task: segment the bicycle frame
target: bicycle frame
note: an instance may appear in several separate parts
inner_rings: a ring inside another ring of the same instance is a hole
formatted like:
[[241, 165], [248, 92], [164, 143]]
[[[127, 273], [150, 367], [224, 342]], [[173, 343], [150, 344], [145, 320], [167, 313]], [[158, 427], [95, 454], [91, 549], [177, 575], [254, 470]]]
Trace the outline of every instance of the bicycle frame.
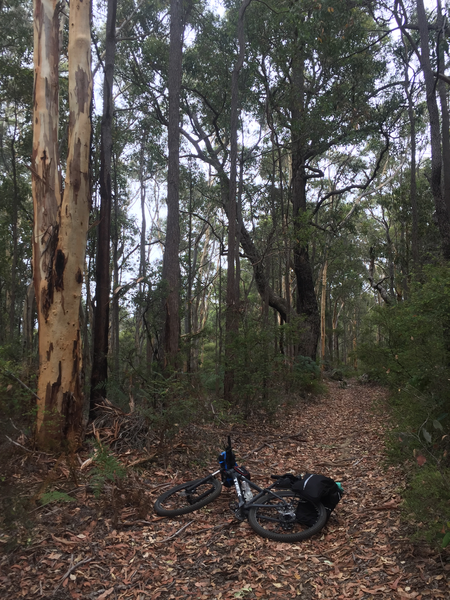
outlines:
[[[244, 476], [238, 473], [233, 468], [225, 471], [226, 475], [233, 478], [233, 481], [238, 498], [238, 510], [242, 510], [247, 511], [250, 507], [260, 508], [264, 508], [267, 506], [263, 504], [258, 504], [259, 499], [267, 494], [277, 498], [287, 505], [288, 504], [282, 497], [272, 490], [275, 484], [275, 483], [267, 488], [261, 488], [261, 487]], [[247, 482], [250, 487], [259, 493], [249, 501], [245, 501], [240, 484], [242, 482]]]
[[[280, 500], [287, 505], [288, 504], [282, 497], [272, 490], [275, 484], [275, 483], [266, 488], [262, 488], [244, 476], [238, 473], [233, 469], [218, 469], [218, 470], [201, 479], [196, 480], [194, 485], [186, 490], [186, 493], [189, 494], [190, 489], [195, 490], [198, 485], [205, 483], [212, 478], [222, 473], [226, 476], [232, 478], [238, 498], [238, 504], [237, 509], [247, 511], [250, 507], [261, 508], [265, 508], [265, 504], [258, 504], [258, 500], [265, 495], [268, 494]], [[245, 501], [240, 484], [242, 480], [248, 483], [250, 487], [258, 492], [250, 501]], [[208, 491], [197, 498], [200, 499], [208, 495]]]
[[[226, 487], [234, 487], [237, 495], [237, 502], [231, 502], [230, 507], [238, 520], [248, 520], [253, 530], [263, 537], [277, 541], [286, 542], [302, 541], [319, 532], [326, 525], [327, 515], [324, 506], [301, 492], [280, 488], [280, 476], [271, 475], [275, 481], [267, 487], [262, 487], [250, 480], [250, 475], [244, 467], [238, 466], [231, 445], [230, 437], [228, 440], [228, 445], [219, 457], [220, 468], [215, 471], [195, 480], [178, 485], [163, 493], [156, 499], [155, 510], [159, 515], [169, 517], [180, 516], [200, 509], [219, 497], [222, 489], [219, 474]], [[255, 495], [251, 496], [250, 489]]]

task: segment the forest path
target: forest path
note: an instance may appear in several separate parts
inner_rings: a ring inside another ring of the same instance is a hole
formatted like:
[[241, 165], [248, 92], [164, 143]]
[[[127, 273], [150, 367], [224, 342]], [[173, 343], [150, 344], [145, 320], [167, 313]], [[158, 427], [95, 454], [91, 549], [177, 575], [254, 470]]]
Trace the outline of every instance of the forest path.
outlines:
[[[87, 493], [75, 509], [71, 504], [61, 510], [49, 510], [41, 516], [41, 540], [0, 560], [0, 586], [3, 600], [25, 598], [96, 599], [229, 600], [236, 598], [272, 600], [298, 598], [305, 600], [321, 599], [400, 600], [404, 599], [427, 600], [450, 597], [450, 558], [408, 540], [409, 529], [400, 519], [402, 472], [394, 467], [384, 468], [385, 392], [379, 388], [354, 384], [344, 389], [331, 381], [328, 395], [314, 403], [303, 405], [281, 418], [277, 429], [264, 422], [256, 426], [235, 425], [231, 432], [239, 465], [244, 463], [257, 483], [268, 482], [269, 473], [310, 471], [325, 474], [343, 483], [345, 494], [325, 529], [312, 539], [296, 544], [279, 543], [259, 538], [246, 522], [236, 522], [229, 508], [235, 492], [225, 489], [216, 501], [200, 511], [173, 519], [160, 519], [150, 510], [145, 520], [139, 520], [134, 509], [124, 508], [120, 516], [121, 525], [114, 529], [111, 520], [95, 517], [94, 500]], [[166, 470], [156, 465], [145, 473], [150, 506], [170, 476], [172, 485], [195, 476], [195, 470], [180, 469], [173, 464]], [[222, 442], [223, 430], [205, 428], [205, 435]], [[200, 438], [188, 442], [189, 447], [205, 444]], [[198, 469], [198, 474], [216, 466], [212, 464]]]

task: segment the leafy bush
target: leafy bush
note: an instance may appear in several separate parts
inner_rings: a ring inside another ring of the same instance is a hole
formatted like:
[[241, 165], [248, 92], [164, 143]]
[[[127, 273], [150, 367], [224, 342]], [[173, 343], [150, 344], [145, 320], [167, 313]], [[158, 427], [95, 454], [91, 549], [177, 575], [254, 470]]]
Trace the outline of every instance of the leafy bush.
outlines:
[[33, 425], [36, 412], [36, 400], [31, 389], [34, 385], [34, 381], [22, 381], [26, 378], [22, 372], [22, 364], [4, 359], [4, 347], [0, 351], [0, 429], [6, 433], [12, 433], [14, 429], [12, 422], [18, 423], [22, 429], [24, 425], [27, 430]]
[[[364, 344], [360, 345], [359, 355], [370, 378], [390, 387], [391, 391], [390, 401], [394, 425], [389, 445], [390, 458], [403, 462], [409, 470], [409, 485], [405, 493], [407, 512], [423, 523], [424, 536], [441, 542], [446, 529], [446, 524], [450, 519], [450, 505], [440, 499], [450, 494], [449, 430], [450, 426], [450, 267], [432, 266], [424, 272], [422, 281], [413, 282], [409, 300], [393, 306], [379, 307], [373, 310], [367, 326]], [[379, 341], [375, 343], [375, 331]]]
[[250, 414], [264, 411], [272, 414], [278, 402], [273, 393], [273, 349], [270, 345], [270, 332], [262, 330], [249, 320], [245, 327], [235, 341], [233, 350], [234, 358], [233, 366], [234, 372], [234, 392], [237, 407], [246, 419]]
[[417, 470], [409, 479], [408, 486], [403, 495], [405, 502], [405, 513], [409, 520], [413, 522], [417, 530], [418, 537], [426, 539], [430, 543], [436, 543], [440, 545], [446, 545], [444, 541], [446, 536], [450, 530], [450, 522], [449, 487], [442, 475], [433, 465], [426, 465], [423, 469]]
[[301, 394], [316, 395], [323, 393], [326, 389], [321, 380], [321, 373], [319, 365], [309, 357], [300, 355], [295, 358], [292, 370], [292, 387]]

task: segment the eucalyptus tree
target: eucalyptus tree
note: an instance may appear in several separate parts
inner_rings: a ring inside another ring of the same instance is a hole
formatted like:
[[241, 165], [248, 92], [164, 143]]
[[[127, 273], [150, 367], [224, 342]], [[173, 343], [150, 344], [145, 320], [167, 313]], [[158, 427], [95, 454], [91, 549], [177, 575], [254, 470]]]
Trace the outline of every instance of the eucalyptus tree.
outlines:
[[65, 185], [62, 189], [59, 167], [58, 129], [59, 107], [59, 3], [48, 0], [34, 4], [34, 41], [33, 147], [31, 164], [34, 211], [33, 254], [33, 272], [39, 327], [39, 366], [37, 416], [37, 439], [41, 446], [59, 445], [64, 441], [76, 446], [82, 423], [83, 395], [81, 379], [81, 338], [79, 317], [90, 200], [89, 165], [91, 121], [90, 116], [92, 85], [90, 57], [90, 5], [77, 0], [71, 3], [69, 19], [69, 100], [70, 120]]
[[[220, 189], [220, 195], [215, 198], [217, 215], [228, 213], [228, 221], [237, 227], [240, 247], [252, 266], [255, 284], [264, 305], [273, 307], [284, 323], [298, 315], [296, 352], [315, 357], [317, 339], [318, 311], [314, 288], [315, 274], [308, 247], [312, 229], [309, 220], [330, 197], [345, 197], [345, 193], [365, 189], [383, 164], [381, 146], [356, 169], [348, 168], [348, 156], [342, 159], [342, 189], [315, 191], [314, 180], [323, 178], [323, 159], [331, 149], [352, 147], [355, 153], [362, 151], [369, 137], [387, 139], [387, 126], [393, 103], [387, 107], [388, 91], [378, 97], [378, 84], [384, 75], [385, 63], [378, 55], [386, 34], [378, 30], [364, 4], [337, 6], [304, 1], [293, 4], [282, 3], [272, 7], [258, 3], [248, 8], [244, 62], [239, 73], [239, 141], [238, 148], [239, 184], [238, 195], [243, 200], [236, 217], [230, 216], [230, 191], [236, 158], [231, 159], [231, 80], [238, 50], [236, 32], [240, 2], [229, 2], [224, 18], [194, 4], [189, 21], [189, 43], [184, 50], [181, 90], [181, 132], [184, 138], [183, 154], [206, 163]], [[168, 18], [158, 7], [140, 10], [133, 37], [125, 41], [119, 68], [130, 110], [168, 127]], [[284, 272], [274, 276], [272, 250], [276, 248], [279, 256], [280, 238], [285, 251]], [[162, 134], [160, 141], [163, 154], [166, 140]], [[291, 266], [296, 279], [291, 288]]]
[[[440, 233], [443, 258], [450, 260], [450, 177], [447, 172], [450, 159], [450, 138], [447, 94], [440, 81], [446, 81], [447, 85], [450, 81], [445, 74], [445, 52], [446, 38], [445, 21], [440, 0], [438, 0], [435, 22], [430, 24], [423, 0], [416, 0], [415, 11], [401, 0], [396, 0], [394, 14], [400, 29], [418, 58], [423, 75], [426, 91], [426, 101], [429, 118], [431, 154], [431, 166], [430, 183], [435, 205], [436, 217]], [[419, 30], [419, 43], [412, 37], [411, 30]], [[441, 111], [439, 111], [438, 94], [441, 102]]]
[[180, 132], [179, 128], [180, 112], [180, 95], [182, 75], [182, 60], [185, 16], [183, 0], [170, 0], [170, 34], [168, 72], [168, 168], [167, 191], [167, 224], [165, 250], [163, 259], [162, 276], [163, 282], [167, 287], [164, 304], [164, 324], [161, 334], [162, 339], [161, 348], [161, 360], [163, 368], [176, 368], [179, 361], [180, 305], [180, 275], [179, 254], [180, 234], [179, 193], [180, 181], [179, 172]]
[[[298, 334], [297, 352], [315, 358], [319, 328], [319, 318], [312, 271], [308, 251], [308, 210], [307, 187], [311, 179], [324, 176], [317, 162], [331, 147], [364, 141], [369, 135], [379, 135], [379, 122], [386, 119], [387, 110], [376, 109], [373, 100], [378, 94], [377, 85], [385, 73], [385, 61], [376, 57], [385, 34], [379, 33], [365, 6], [353, 3], [335, 10], [331, 3], [300, 2], [293, 4], [261, 5], [249, 7], [247, 20], [248, 56], [242, 71], [241, 103], [250, 117], [260, 124], [262, 135], [278, 146], [281, 171], [285, 168], [288, 153], [291, 176], [288, 184], [282, 175], [275, 194], [290, 201], [296, 287], [295, 312], [303, 321]], [[229, 75], [233, 44], [232, 30], [238, 8], [231, 4], [223, 22], [209, 14], [204, 17], [205, 25], [198, 34], [195, 45], [187, 53], [184, 104], [190, 127], [183, 132], [195, 149], [197, 156], [214, 167], [223, 186], [223, 205], [226, 210], [230, 181], [227, 168], [229, 157]], [[253, 266], [259, 292], [286, 322], [291, 316], [290, 300], [275, 291], [269, 282], [264, 263], [264, 249], [256, 245], [247, 223], [243, 218], [239, 223], [241, 247]], [[348, 189], [365, 188], [373, 178], [360, 176]], [[250, 150], [255, 151], [255, 147], [270, 152], [270, 144], [260, 139]], [[208, 55], [207, 48], [216, 43], [217, 53]]]
[[[378, 56], [386, 34], [379, 31], [370, 15], [369, 7], [362, 3], [305, 2], [277, 4], [272, 13], [266, 12], [262, 18], [250, 20], [255, 38], [254, 60], [258, 63], [260, 84], [272, 128], [276, 129], [279, 142], [289, 151], [291, 174], [289, 186], [289, 198], [292, 205], [292, 235], [296, 284], [296, 310], [304, 319], [298, 350], [300, 354], [314, 357], [319, 333], [319, 318], [307, 238], [308, 200], [310, 185], [314, 179], [324, 177], [319, 160], [331, 149], [352, 145], [356, 148], [370, 136], [382, 137], [380, 123], [384, 118], [387, 109], [376, 110], [374, 99], [379, 95], [379, 88], [386, 71], [385, 61]], [[364, 169], [345, 185], [345, 192], [366, 187], [374, 176], [367, 177]], [[317, 209], [325, 198], [341, 194], [343, 190], [335, 189], [318, 200]]]
[[226, 366], [224, 382], [224, 397], [226, 401], [231, 402], [233, 398], [235, 356], [233, 347], [239, 330], [238, 316], [239, 300], [239, 285], [238, 276], [239, 246], [236, 242], [237, 225], [239, 218], [238, 210], [237, 187], [238, 132], [239, 108], [239, 76], [243, 66], [245, 57], [244, 16], [252, 0], [243, 0], [239, 10], [237, 28], [238, 54], [233, 68], [231, 80], [230, 127], [230, 164], [228, 210], [228, 245], [227, 268], [227, 291], [226, 332], [227, 337], [226, 350]]

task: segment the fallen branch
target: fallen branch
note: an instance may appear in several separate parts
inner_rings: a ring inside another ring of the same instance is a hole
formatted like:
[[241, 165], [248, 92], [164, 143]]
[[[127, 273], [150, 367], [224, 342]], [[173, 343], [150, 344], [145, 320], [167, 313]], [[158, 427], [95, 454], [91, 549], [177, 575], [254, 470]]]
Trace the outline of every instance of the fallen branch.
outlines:
[[19, 443], [15, 441], [10, 438], [8, 437], [10, 436], [5, 435], [5, 436], [8, 440], [8, 441], [24, 450], [29, 453], [33, 453], [34, 452], [30, 450], [26, 448], [26, 447]]
[[91, 558], [87, 558], [80, 561], [74, 565], [72, 565], [59, 581], [53, 592], [53, 595], [55, 595], [60, 586], [61, 586], [67, 577], [77, 568], [83, 564], [84, 564], [91, 561], [92, 557]]
[[[293, 435], [287, 436], [286, 440], [287, 439], [292, 439], [298, 442], [302, 442], [306, 443], [309, 441], [306, 439], [300, 438], [301, 434], [295, 434]], [[285, 439], [284, 437], [283, 439]]]
[[156, 452], [153, 454], [148, 456], [134, 461], [128, 464], [127, 467], [133, 467], [146, 462], [154, 462], [156, 459], [157, 454]]
[[125, 520], [120, 521], [119, 525], [123, 527], [127, 527], [139, 525], [152, 525], [157, 521], [161, 519], [156, 519], [152, 521], [143, 520], [123, 521]]
[[158, 540], [153, 543], [163, 543], [172, 539], [178, 535], [195, 521], [192, 520], [181, 528], [175, 533], [173, 535], [163, 539], [164, 540]]
[[32, 390], [14, 374], [8, 370], [2, 368], [3, 372], [9, 377], [15, 380], [21, 385], [28, 391], [38, 400], [40, 400], [39, 396]]
[[264, 447], [268, 447], [273, 450], [273, 446], [270, 444], [266, 442], [264, 443], [256, 449], [252, 450], [246, 454], [243, 458], [244, 459], [248, 457], [249, 455], [254, 454], [258, 452], [264, 448]]

